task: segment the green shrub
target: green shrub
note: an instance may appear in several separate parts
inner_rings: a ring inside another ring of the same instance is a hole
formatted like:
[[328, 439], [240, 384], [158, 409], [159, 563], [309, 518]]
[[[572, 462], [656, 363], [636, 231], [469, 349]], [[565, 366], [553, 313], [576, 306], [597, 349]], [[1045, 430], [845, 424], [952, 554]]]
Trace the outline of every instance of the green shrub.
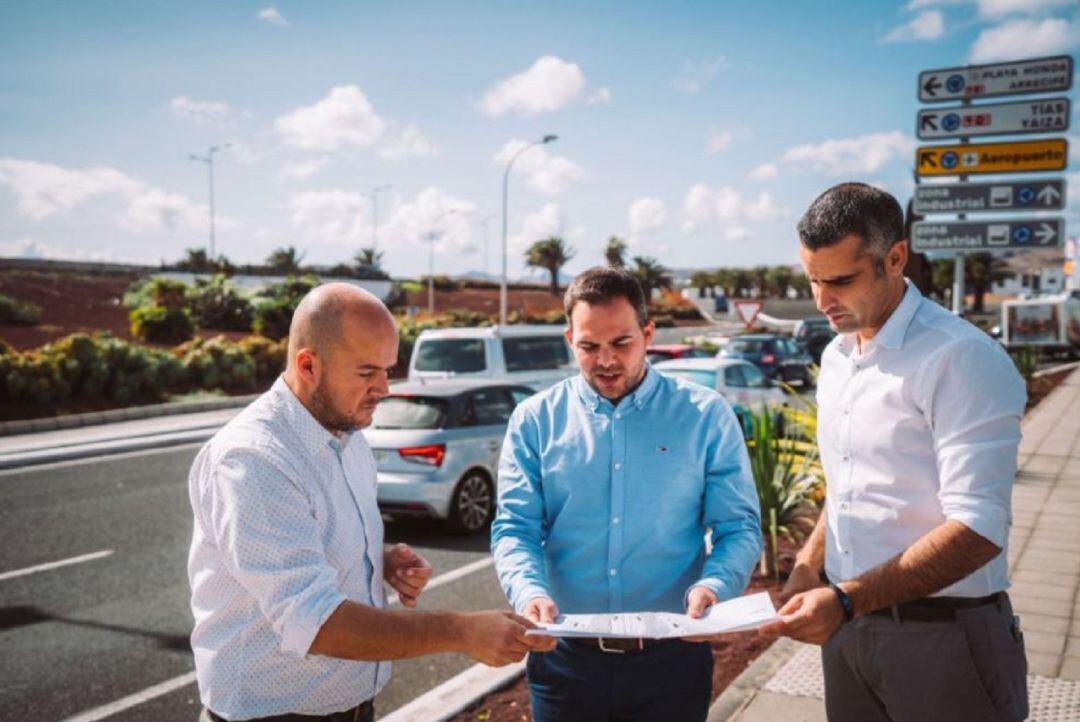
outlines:
[[188, 290], [187, 297], [194, 318], [198, 326], [205, 329], [236, 331], [251, 331], [254, 317], [254, 309], [250, 301], [242, 295], [224, 275], [218, 274], [208, 280], [197, 280], [196, 285]]
[[256, 380], [256, 364], [252, 357], [237, 344], [219, 336], [209, 340], [195, 339], [174, 349], [174, 354], [185, 370], [189, 386], [199, 389], [245, 390], [254, 388]]
[[288, 338], [278, 341], [274, 341], [261, 336], [248, 336], [237, 342], [237, 346], [252, 359], [255, 365], [255, 376], [257, 383], [262, 384], [273, 380], [285, 370]]
[[253, 329], [256, 334], [276, 340], [284, 339], [288, 334], [293, 313], [302, 298], [319, 283], [315, 277], [309, 275], [301, 277], [289, 277], [283, 283], [267, 285], [254, 299], [254, 320]]
[[145, 342], [172, 345], [186, 341], [194, 336], [195, 324], [190, 311], [186, 308], [169, 308], [162, 306], [153, 305], [137, 307], [129, 312], [132, 335]]
[[35, 304], [19, 301], [8, 296], [0, 294], [0, 324], [6, 325], [29, 326], [37, 325], [40, 321], [42, 309]]
[[187, 307], [187, 296], [189, 288], [184, 282], [158, 277], [147, 277], [134, 282], [125, 293], [123, 299], [124, 306], [130, 310], [147, 306], [155, 306], [173, 309], [179, 309]]

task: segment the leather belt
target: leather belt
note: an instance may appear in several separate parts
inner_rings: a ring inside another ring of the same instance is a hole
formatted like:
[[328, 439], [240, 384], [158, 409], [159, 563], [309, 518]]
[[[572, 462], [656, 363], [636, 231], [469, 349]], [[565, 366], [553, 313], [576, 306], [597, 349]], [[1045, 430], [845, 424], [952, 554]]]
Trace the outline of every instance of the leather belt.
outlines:
[[652, 648], [675, 641], [674, 639], [623, 638], [588, 637], [570, 638], [571, 642], [599, 649], [604, 652], [615, 654], [632, 654], [639, 653]]
[[888, 616], [899, 622], [906, 621], [929, 622], [955, 621], [957, 611], [1000, 603], [1006, 596], [1005, 592], [999, 592], [994, 594], [979, 598], [957, 597], [929, 597], [875, 610], [869, 614], [877, 616]]
[[[276, 715], [268, 717], [246, 719], [242, 722], [306, 722], [310, 721], [331, 722], [352, 722], [356, 720], [364, 719], [366, 715], [371, 713], [374, 700], [368, 700], [351, 709], [324, 715], [308, 715], [292, 714]], [[218, 715], [211, 710], [206, 710], [212, 722], [229, 722], [224, 718]]]

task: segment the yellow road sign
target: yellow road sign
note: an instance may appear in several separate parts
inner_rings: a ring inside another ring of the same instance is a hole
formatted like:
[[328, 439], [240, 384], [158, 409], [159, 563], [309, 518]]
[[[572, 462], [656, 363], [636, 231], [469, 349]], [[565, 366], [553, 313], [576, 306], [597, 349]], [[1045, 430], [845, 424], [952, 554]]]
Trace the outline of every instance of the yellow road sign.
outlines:
[[1064, 138], [1034, 141], [927, 146], [919, 147], [916, 154], [916, 171], [919, 176], [950, 176], [970, 174], [1013, 173], [1033, 172], [1066, 169], [1068, 157], [1067, 142]]

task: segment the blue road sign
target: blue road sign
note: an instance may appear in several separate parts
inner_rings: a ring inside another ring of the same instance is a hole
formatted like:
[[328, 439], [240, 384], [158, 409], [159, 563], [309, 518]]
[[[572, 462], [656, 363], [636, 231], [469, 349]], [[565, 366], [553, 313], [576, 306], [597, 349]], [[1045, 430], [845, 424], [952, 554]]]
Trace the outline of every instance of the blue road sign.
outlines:
[[958, 165], [959, 157], [957, 153], [950, 151], [945, 153], [941, 157], [941, 164], [943, 168], [950, 169], [954, 168]]
[[949, 77], [946, 82], [946, 88], [951, 93], [960, 93], [965, 86], [965, 80], [963, 75], [955, 74]]
[[1036, 199], [1036, 192], [1031, 186], [1021, 186], [1017, 192], [1017, 202], [1023, 205], [1029, 205]]
[[1026, 244], [1030, 242], [1032, 235], [1032, 231], [1028, 226], [1018, 225], [1012, 229], [1012, 236], [1015, 243], [1022, 244]]

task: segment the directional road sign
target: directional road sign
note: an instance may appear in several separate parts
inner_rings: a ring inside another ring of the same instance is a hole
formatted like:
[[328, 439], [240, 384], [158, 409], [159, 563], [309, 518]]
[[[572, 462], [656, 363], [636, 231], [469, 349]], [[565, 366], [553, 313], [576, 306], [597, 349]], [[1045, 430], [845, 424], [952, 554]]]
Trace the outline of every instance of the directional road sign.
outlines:
[[1060, 218], [1032, 218], [995, 221], [934, 222], [926, 221], [914, 223], [912, 227], [912, 249], [919, 252], [934, 251], [980, 251], [1011, 250], [1023, 248], [1046, 248], [1061, 247], [1064, 237], [1064, 221]]
[[918, 80], [918, 95], [921, 102], [939, 102], [963, 99], [983, 98], [1036, 93], [1046, 93], [1067, 91], [1071, 88], [1073, 80], [1073, 58], [1067, 55], [1021, 61], [931, 70], [920, 73]]
[[958, 183], [927, 185], [920, 185], [915, 188], [913, 211], [918, 214], [983, 212], [992, 211], [1043, 210], [1062, 210], [1065, 206], [1066, 188], [1065, 179], [1058, 179], [981, 183]]
[[995, 143], [944, 145], [918, 147], [916, 154], [916, 171], [919, 176], [941, 176], [998, 173], [1015, 173], [1065, 170], [1069, 153], [1065, 139], [1048, 139], [1046, 140]]
[[1063, 97], [950, 108], [938, 108], [923, 110], [918, 113], [916, 128], [919, 139], [933, 139], [1011, 134], [1063, 132], [1069, 128], [1071, 112], [1070, 99]]

